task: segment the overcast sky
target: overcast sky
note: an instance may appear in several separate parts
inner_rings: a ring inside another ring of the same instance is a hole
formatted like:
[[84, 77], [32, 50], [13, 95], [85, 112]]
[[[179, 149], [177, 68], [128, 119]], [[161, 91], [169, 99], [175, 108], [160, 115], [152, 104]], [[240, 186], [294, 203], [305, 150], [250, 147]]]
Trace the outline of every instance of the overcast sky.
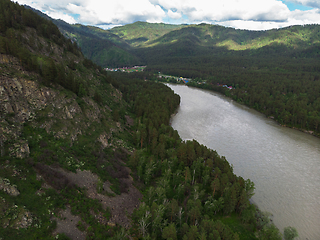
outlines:
[[292, 25], [314, 24], [320, 24], [320, 0], [68, 0], [13, 0], [21, 4], [25, 4], [39, 10], [53, 18], [57, 19], [61, 19], [69, 23], [80, 23], [84, 25], [94, 25], [106, 29], [139, 21], [146, 21], [152, 23], [188, 24], [209, 23], [240, 29], [261, 30], [284, 27]]

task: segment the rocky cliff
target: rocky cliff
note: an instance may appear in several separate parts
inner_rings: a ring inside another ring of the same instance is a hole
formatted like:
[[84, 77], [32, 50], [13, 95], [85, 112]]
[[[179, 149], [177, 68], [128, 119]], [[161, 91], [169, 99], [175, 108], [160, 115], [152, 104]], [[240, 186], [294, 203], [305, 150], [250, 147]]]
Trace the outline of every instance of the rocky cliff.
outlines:
[[[76, 140], [78, 135], [84, 132], [94, 123], [102, 124], [102, 119], [107, 120], [110, 127], [109, 132], [105, 132], [100, 135], [98, 139], [104, 147], [110, 146], [106, 142], [112, 131], [117, 131], [122, 129], [120, 123], [113, 122], [111, 118], [112, 110], [107, 106], [102, 106], [98, 104], [91, 98], [87, 96], [79, 99], [76, 94], [68, 92], [54, 88], [45, 86], [34, 80], [30, 80], [32, 74], [21, 71], [19, 76], [18, 72], [12, 75], [7, 69], [6, 65], [10, 59], [10, 66], [18, 71], [18, 61], [10, 56], [0, 55], [0, 59], [2, 64], [0, 68], [2, 75], [0, 78], [0, 100], [1, 122], [0, 128], [1, 138], [2, 155], [4, 155], [4, 144], [10, 140], [11, 144], [9, 148], [11, 155], [21, 158], [28, 156], [29, 152], [28, 143], [20, 138], [23, 125], [27, 122], [33, 126], [45, 129], [47, 133], [51, 132], [58, 138], [68, 138], [72, 142]], [[111, 95], [117, 102], [121, 101], [121, 93], [110, 85]], [[78, 105], [81, 100], [81, 107]]]
[[[126, 167], [127, 156], [133, 151], [131, 131], [132, 131], [133, 120], [120, 91], [112, 86], [106, 73], [90, 61], [85, 59], [74, 44], [62, 37], [49, 22], [40, 23], [47, 26], [57, 36], [39, 36], [38, 28], [24, 27], [10, 28], [4, 33], [0, 31], [0, 239], [50, 239], [62, 237], [73, 239], [98, 238], [102, 236], [106, 238], [116, 235], [125, 236], [125, 229], [131, 225], [128, 217], [138, 205], [142, 195], [133, 185], [133, 181], [129, 174], [131, 170]], [[21, 13], [25, 19], [31, 13]]]

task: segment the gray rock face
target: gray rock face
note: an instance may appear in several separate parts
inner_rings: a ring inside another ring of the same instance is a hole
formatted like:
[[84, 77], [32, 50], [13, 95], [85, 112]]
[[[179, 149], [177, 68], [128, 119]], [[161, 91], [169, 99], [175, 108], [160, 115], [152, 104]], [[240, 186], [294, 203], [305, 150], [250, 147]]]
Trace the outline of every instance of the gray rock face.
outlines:
[[[29, 80], [35, 77], [25, 74], [25, 77], [12, 77], [8, 74], [3, 74], [0, 78], [0, 152], [1, 156], [5, 156], [5, 149], [8, 149], [10, 155], [18, 158], [24, 158], [28, 157], [30, 152], [27, 140], [21, 138], [23, 124], [28, 123], [33, 127], [37, 127], [45, 129], [47, 133], [51, 132], [58, 138], [67, 138], [71, 140], [71, 144], [78, 139], [78, 136], [85, 133], [88, 128], [94, 123], [101, 123], [101, 119], [112, 129], [121, 129], [120, 122], [117, 126], [111, 119], [111, 109], [99, 105], [91, 98], [87, 96], [82, 98], [81, 108], [78, 103], [79, 99], [74, 93], [65, 91], [61, 86], [56, 86], [52, 88], [41, 85], [37, 81]], [[111, 140], [110, 141], [111, 132], [106, 132], [101, 133], [97, 140], [101, 143], [104, 148], [110, 146]], [[110, 93], [116, 103], [122, 99], [121, 92], [113, 88]], [[10, 140], [11, 146], [6, 146], [6, 142]], [[2, 58], [0, 53], [0, 63]]]
[[1, 190], [12, 196], [18, 196], [20, 193], [16, 187], [17, 186], [11, 185], [9, 180], [5, 178], [0, 178], [0, 190]]
[[30, 152], [28, 143], [27, 142], [23, 140], [19, 140], [18, 142], [14, 143], [12, 147], [9, 148], [11, 156], [22, 159], [29, 156]]

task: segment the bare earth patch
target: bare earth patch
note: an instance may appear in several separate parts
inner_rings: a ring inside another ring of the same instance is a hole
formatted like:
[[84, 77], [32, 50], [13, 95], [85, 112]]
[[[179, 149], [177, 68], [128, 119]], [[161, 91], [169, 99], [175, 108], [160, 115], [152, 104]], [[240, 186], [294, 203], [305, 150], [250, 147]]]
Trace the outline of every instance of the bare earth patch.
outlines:
[[76, 216], [72, 214], [70, 208], [66, 206], [66, 209], [59, 212], [59, 218], [55, 218], [53, 219], [57, 221], [57, 227], [53, 233], [55, 236], [59, 233], [63, 233], [70, 238], [76, 240], [85, 240], [86, 236], [85, 232], [81, 232], [77, 227], [77, 223], [82, 219], [78, 216]]
[[[111, 218], [107, 224], [111, 226], [118, 224], [128, 229], [131, 225], [130, 221], [128, 217], [133, 213], [133, 210], [139, 206], [142, 195], [133, 185], [133, 180], [131, 176], [127, 178], [123, 178], [118, 180], [125, 182], [128, 187], [128, 193], [122, 193], [121, 195], [109, 196], [104, 195], [97, 192], [97, 182], [99, 181], [99, 177], [95, 174], [90, 171], [86, 170], [82, 171], [78, 169], [76, 173], [66, 171], [66, 170], [60, 168], [56, 170], [63, 174], [70, 182], [82, 188], [87, 188], [87, 196], [93, 199], [98, 199], [101, 203], [104, 209], [109, 208], [112, 215]], [[56, 218], [57, 222], [57, 228], [54, 233], [65, 233], [69, 237], [73, 239], [85, 239], [85, 233], [81, 232], [77, 227], [77, 223], [81, 220], [80, 217], [72, 215], [69, 208], [61, 212], [61, 218]], [[103, 186], [107, 192], [112, 193], [109, 182], [105, 182]], [[126, 169], [130, 172], [129, 168]]]

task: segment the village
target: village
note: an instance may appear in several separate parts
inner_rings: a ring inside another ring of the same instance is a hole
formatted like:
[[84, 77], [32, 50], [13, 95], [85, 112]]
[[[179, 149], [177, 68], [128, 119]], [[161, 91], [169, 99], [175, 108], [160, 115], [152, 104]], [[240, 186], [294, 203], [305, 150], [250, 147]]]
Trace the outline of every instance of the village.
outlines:
[[[159, 72], [158, 75], [158, 79], [159, 77], [160, 81], [175, 83], [182, 83], [187, 84], [191, 82], [193, 82], [199, 84], [206, 84], [207, 82], [207, 80], [203, 80], [198, 78], [193, 79], [191, 78], [182, 77], [178, 77], [170, 75], [166, 75]], [[146, 67], [147, 66], [135, 66], [133, 67], [111, 68], [105, 68], [106, 71], [117, 72], [125, 72], [129, 73], [136, 72], [143, 72]], [[231, 90], [234, 88], [231, 86], [229, 86], [225, 84], [221, 84], [217, 83], [217, 86], [223, 87]]]
[[[207, 82], [207, 80], [197, 79], [199, 78], [193, 79], [191, 78], [179, 77], [168, 75], [162, 74], [159, 72], [158, 78], [163, 79], [165, 79], [169, 82], [173, 82], [182, 83], [186, 84], [190, 82], [195, 82], [199, 84], [206, 84]], [[229, 86], [225, 84], [221, 84], [217, 83], [217, 86], [228, 88], [230, 90], [234, 89], [233, 88], [232, 86]]]
[[190, 78], [177, 77], [169, 75], [162, 74], [159, 72], [158, 78], [162, 79], [173, 80], [177, 81], [178, 82], [188, 83], [189, 82], [193, 80]]
[[108, 67], [104, 69], [107, 71], [117, 72], [118, 71], [131, 73], [132, 72], [140, 72], [145, 71], [143, 70], [147, 67], [145, 66], [133, 66], [135, 67], [130, 67], [114, 68], [108, 68]]

